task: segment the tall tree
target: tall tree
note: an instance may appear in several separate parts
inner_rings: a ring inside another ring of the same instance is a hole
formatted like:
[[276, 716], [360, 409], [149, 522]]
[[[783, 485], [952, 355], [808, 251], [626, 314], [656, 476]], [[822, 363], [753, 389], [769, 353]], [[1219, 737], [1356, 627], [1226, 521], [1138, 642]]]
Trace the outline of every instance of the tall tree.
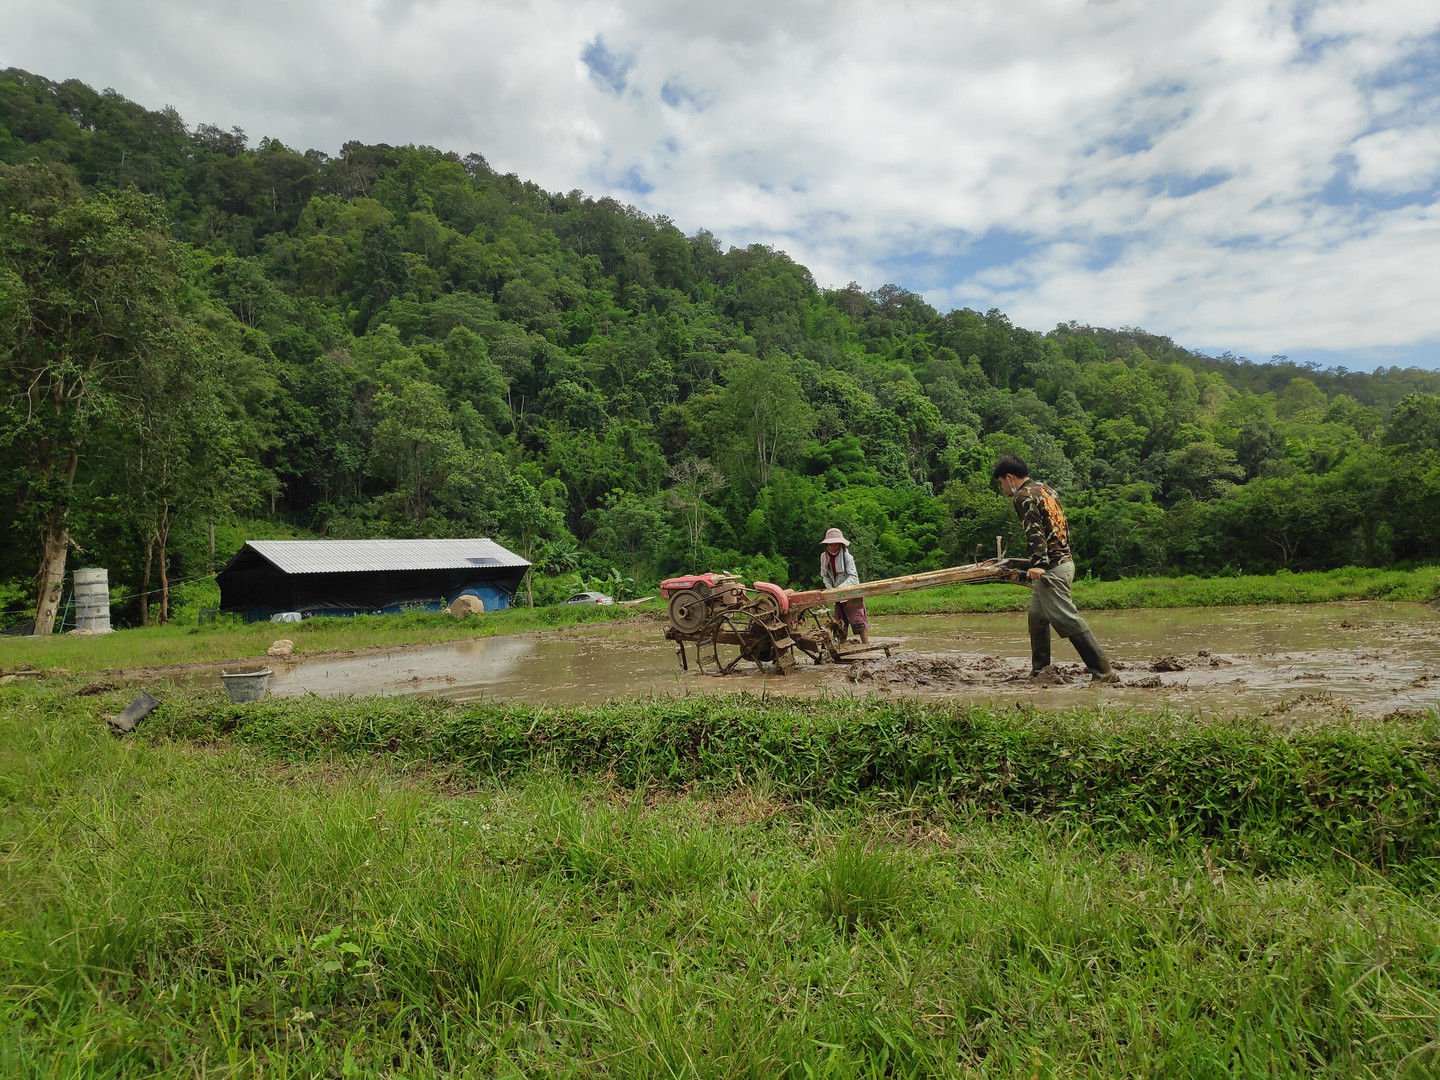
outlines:
[[[565, 536], [564, 518], [557, 506], [563, 506], [565, 498], [564, 486], [554, 479], [543, 482], [538, 490], [523, 476], [513, 473], [506, 482], [499, 507], [499, 514], [503, 527], [515, 540], [523, 558], [532, 562], [538, 542]], [[525, 581], [528, 607], [533, 607], [532, 567], [526, 570]]]
[[692, 561], [698, 560], [701, 543], [714, 509], [706, 502], [707, 498], [725, 486], [724, 476], [707, 460], [692, 459], [677, 463], [668, 471], [672, 486], [667, 495], [668, 503], [682, 514]]
[[440, 492], [453, 475], [465, 469], [465, 447], [439, 387], [426, 382], [410, 382], [397, 392], [382, 389], [376, 400], [377, 421], [374, 432], [372, 467], [379, 475], [393, 477], [396, 483], [396, 494], [408, 516], [418, 523], [426, 517]]
[[766, 486], [776, 465], [799, 451], [814, 430], [815, 418], [798, 381], [790, 371], [787, 359], [776, 351], [762, 358], [748, 357], [736, 361], [726, 375], [726, 387], [720, 402], [721, 417], [736, 441], [736, 457], [757, 481], [757, 488]]
[[665, 513], [655, 505], [657, 500], [643, 498], [632, 492], [616, 491], [606, 498], [603, 506], [594, 513], [595, 531], [588, 545], [603, 558], [608, 558], [627, 569], [632, 581], [642, 580], [652, 570], [667, 536]]
[[189, 347], [177, 304], [183, 259], [168, 235], [160, 202], [131, 189], [86, 197], [64, 167], [33, 164], [0, 168], [0, 389], [0, 437], [11, 449], [22, 472], [24, 516], [39, 539], [35, 632], [51, 633], [60, 602], [70, 538], [69, 513], [79, 459], [103, 425], [136, 408], [150, 369], [163, 357], [182, 353]]
[[[143, 372], [152, 381], [143, 387], [137, 406], [126, 414], [122, 441], [117, 447], [117, 472], [122, 472], [130, 515], [142, 541], [141, 623], [148, 624], [151, 568], [159, 570], [159, 624], [167, 623], [170, 611], [169, 550], [173, 531], [180, 522], [208, 520], [212, 540], [214, 519], [257, 497], [260, 470], [247, 451], [242, 427], [226, 411], [221, 400], [219, 349], [213, 341], [199, 341], [184, 355], [169, 355]], [[213, 573], [213, 549], [208, 568]]]

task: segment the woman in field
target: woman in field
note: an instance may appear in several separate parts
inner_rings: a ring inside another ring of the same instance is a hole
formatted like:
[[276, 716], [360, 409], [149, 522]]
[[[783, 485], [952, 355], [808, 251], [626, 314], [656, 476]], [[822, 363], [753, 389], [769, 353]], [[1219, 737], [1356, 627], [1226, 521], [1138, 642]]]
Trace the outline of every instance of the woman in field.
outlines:
[[[849, 542], [839, 528], [830, 528], [825, 535], [820, 558], [822, 584], [827, 589], [860, 584], [854, 557], [848, 552]], [[862, 644], [868, 644], [868, 621], [864, 597], [834, 604], [832, 616], [832, 627], [838, 642], [843, 643], [851, 629], [857, 634]]]

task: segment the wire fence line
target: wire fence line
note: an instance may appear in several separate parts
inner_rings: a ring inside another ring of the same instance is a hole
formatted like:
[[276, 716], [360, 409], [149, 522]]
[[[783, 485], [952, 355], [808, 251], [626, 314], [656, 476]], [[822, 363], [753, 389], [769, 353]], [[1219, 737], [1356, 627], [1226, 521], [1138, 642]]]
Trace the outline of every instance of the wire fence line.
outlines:
[[[156, 594], [160, 591], [157, 585], [148, 589], [134, 588], [129, 592], [111, 596], [110, 601], [111, 606], [122, 604], [146, 594]], [[218, 571], [204, 573], [180, 579], [173, 579], [168, 582], [168, 587], [172, 589], [178, 586], [217, 576]], [[13, 615], [33, 614], [34, 610], [34, 603], [25, 606], [0, 611], [0, 618], [7, 618]], [[67, 610], [73, 594], [73, 586], [66, 600]]]

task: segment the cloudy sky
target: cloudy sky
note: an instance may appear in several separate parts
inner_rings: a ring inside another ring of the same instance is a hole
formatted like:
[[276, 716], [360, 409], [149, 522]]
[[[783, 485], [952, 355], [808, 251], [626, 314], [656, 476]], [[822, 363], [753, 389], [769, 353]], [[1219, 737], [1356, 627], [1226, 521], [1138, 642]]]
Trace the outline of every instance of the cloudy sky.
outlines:
[[1370, 367], [1379, 362], [1440, 367], [1440, 13], [1436, 0], [978, 0], [932, 3], [784, 0], [560, 2], [525, 0], [0, 0], [0, 64], [112, 88], [152, 108], [172, 103], [184, 117], [333, 152], [348, 138], [481, 151], [493, 165], [555, 189], [614, 194], [689, 231], [707, 227], [726, 243], [771, 242], [810, 266], [821, 285], [901, 283], [940, 306], [1000, 307], [1020, 324], [1044, 330], [1063, 320], [1146, 327], [1194, 348]]

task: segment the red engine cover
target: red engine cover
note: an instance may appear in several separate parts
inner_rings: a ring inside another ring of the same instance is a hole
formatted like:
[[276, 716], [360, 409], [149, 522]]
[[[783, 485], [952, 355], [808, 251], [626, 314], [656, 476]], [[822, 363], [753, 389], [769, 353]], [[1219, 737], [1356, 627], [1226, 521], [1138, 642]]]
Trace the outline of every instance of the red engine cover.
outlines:
[[724, 583], [736, 580], [736, 575], [712, 573], [676, 577], [664, 580], [660, 584], [662, 598], [669, 599], [674, 593], [684, 590], [693, 588], [697, 583], [703, 584], [712, 589]]
[[787, 613], [789, 609], [789, 597], [785, 590], [779, 586], [768, 582], [756, 581], [753, 588], [758, 592], [766, 592], [776, 600], [780, 613]]

